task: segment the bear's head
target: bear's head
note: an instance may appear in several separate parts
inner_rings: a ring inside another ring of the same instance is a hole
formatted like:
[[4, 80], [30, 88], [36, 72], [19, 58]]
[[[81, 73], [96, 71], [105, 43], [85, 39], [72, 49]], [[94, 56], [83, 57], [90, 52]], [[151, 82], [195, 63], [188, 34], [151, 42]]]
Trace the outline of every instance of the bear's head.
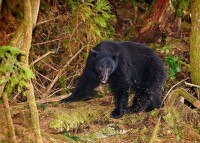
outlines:
[[99, 78], [102, 83], [107, 83], [108, 80], [110, 75], [116, 70], [118, 63], [118, 55], [119, 55], [118, 53], [114, 54], [106, 52], [100, 51], [102, 52], [97, 51], [93, 49], [90, 50], [92, 51], [90, 51], [92, 55], [93, 59], [94, 67], [94, 69]]

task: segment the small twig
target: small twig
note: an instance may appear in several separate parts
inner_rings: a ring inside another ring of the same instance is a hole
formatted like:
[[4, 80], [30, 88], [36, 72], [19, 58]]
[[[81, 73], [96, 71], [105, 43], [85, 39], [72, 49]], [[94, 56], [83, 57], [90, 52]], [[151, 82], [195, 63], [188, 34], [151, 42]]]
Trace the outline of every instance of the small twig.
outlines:
[[14, 99], [10, 102], [12, 103], [16, 100], [17, 96], [21, 93], [19, 92], [12, 98]]
[[185, 82], [185, 85], [188, 86], [193, 87], [200, 88], [200, 86], [198, 85], [196, 85], [191, 83]]
[[42, 21], [37, 23], [36, 26], [38, 26], [45, 23], [59, 19], [61, 17], [58, 17], [58, 18], [46, 20]]
[[34, 71], [44, 78], [50, 81], [52, 81], [52, 80], [43, 75], [36, 70]]
[[47, 88], [45, 86], [40, 84], [40, 83], [36, 81], [36, 84], [40, 87], [44, 89]]
[[55, 42], [58, 41], [65, 39], [67, 37], [61, 37], [63, 38], [59, 38], [51, 40], [45, 42], [35, 43], [31, 45], [33, 46], [38, 45], [42, 45]]
[[172, 86], [163, 99], [161, 105], [162, 106], [164, 102], [167, 98], [170, 92], [177, 86], [183, 82], [189, 79], [189, 77], [187, 78], [182, 80], [177, 83], [173, 86]]
[[35, 89], [39, 94], [40, 99], [42, 96], [43, 98], [43, 92], [41, 91], [36, 87], [35, 88]]
[[63, 88], [56, 90], [47, 97], [50, 97], [59, 92], [63, 90], [63, 89], [67, 89], [66, 88]]
[[55, 53], [54, 51], [50, 51], [45, 54], [41, 56], [37, 59], [33, 61], [30, 65], [31, 68], [35, 63], [36, 63], [44, 58], [50, 54]]
[[43, 61], [40, 61], [43, 63], [47, 66], [56, 71], [57, 71], [59, 70], [55, 68], [47, 63]]

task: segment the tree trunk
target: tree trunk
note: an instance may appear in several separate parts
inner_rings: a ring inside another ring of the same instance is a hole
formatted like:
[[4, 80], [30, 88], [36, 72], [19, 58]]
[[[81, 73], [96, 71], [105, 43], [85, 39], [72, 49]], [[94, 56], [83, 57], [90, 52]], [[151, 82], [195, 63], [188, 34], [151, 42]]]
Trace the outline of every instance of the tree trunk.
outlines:
[[0, 15], [1, 13], [1, 9], [3, 0], [0, 0]]
[[9, 139], [11, 143], [17, 143], [15, 133], [15, 131], [11, 115], [9, 104], [7, 94], [4, 92], [2, 95], [2, 96], [4, 107], [6, 110], [5, 114], [6, 114], [7, 123], [9, 136]]
[[[193, 0], [192, 2], [191, 11], [192, 25], [191, 29], [190, 42], [190, 57], [191, 75], [191, 79], [193, 84], [200, 85], [200, 61], [199, 63], [200, 55], [200, 10], [200, 1], [198, 0]], [[200, 92], [200, 90], [199, 89], [198, 92], [198, 96]]]
[[149, 14], [147, 16], [150, 18], [144, 18], [144, 20], [142, 24], [142, 26], [137, 33], [139, 34], [137, 35], [136, 36], [136, 41], [139, 42], [146, 43], [153, 42], [157, 42], [163, 38], [166, 34], [170, 36], [177, 36], [179, 35], [181, 20], [180, 18], [176, 17], [174, 9], [170, 2], [170, 0], [157, 0], [154, 2]]
[[[11, 46], [13, 47], [17, 47], [21, 49], [23, 53], [23, 55], [21, 58], [21, 63], [28, 67], [29, 69], [29, 53], [31, 45], [32, 37], [32, 31], [36, 23], [37, 18], [39, 9], [40, 1], [41, 0], [25, 0], [23, 1], [24, 5], [24, 19], [16, 31], [14, 36], [10, 43]], [[39, 120], [39, 117], [35, 100], [34, 93], [34, 89], [31, 81], [27, 81], [27, 101], [28, 101], [31, 113], [31, 115], [32, 127], [35, 138], [35, 142], [38, 143], [43, 143], [40, 130]]]

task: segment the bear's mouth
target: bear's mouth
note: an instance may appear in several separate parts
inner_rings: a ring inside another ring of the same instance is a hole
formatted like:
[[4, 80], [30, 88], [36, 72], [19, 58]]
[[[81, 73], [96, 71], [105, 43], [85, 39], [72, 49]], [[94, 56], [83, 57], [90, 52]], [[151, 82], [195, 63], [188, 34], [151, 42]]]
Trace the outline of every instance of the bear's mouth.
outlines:
[[100, 78], [100, 80], [103, 84], [107, 83], [108, 79], [108, 77], [103, 77], [105, 78]]
[[102, 80], [100, 79], [103, 84], [107, 83], [107, 80]]

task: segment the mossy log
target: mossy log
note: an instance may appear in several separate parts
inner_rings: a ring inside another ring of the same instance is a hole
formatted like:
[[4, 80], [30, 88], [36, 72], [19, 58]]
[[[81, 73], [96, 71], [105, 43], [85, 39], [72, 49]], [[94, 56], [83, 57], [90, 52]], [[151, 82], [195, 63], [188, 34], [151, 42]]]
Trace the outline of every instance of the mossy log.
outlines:
[[200, 101], [198, 100], [189, 93], [184, 89], [183, 88], [179, 88], [174, 90], [168, 95], [166, 102], [165, 101], [165, 105], [164, 107], [166, 112], [169, 112], [172, 107], [172, 105], [173, 105], [175, 101], [178, 96], [182, 96], [183, 97], [195, 106], [195, 107], [200, 108]]

